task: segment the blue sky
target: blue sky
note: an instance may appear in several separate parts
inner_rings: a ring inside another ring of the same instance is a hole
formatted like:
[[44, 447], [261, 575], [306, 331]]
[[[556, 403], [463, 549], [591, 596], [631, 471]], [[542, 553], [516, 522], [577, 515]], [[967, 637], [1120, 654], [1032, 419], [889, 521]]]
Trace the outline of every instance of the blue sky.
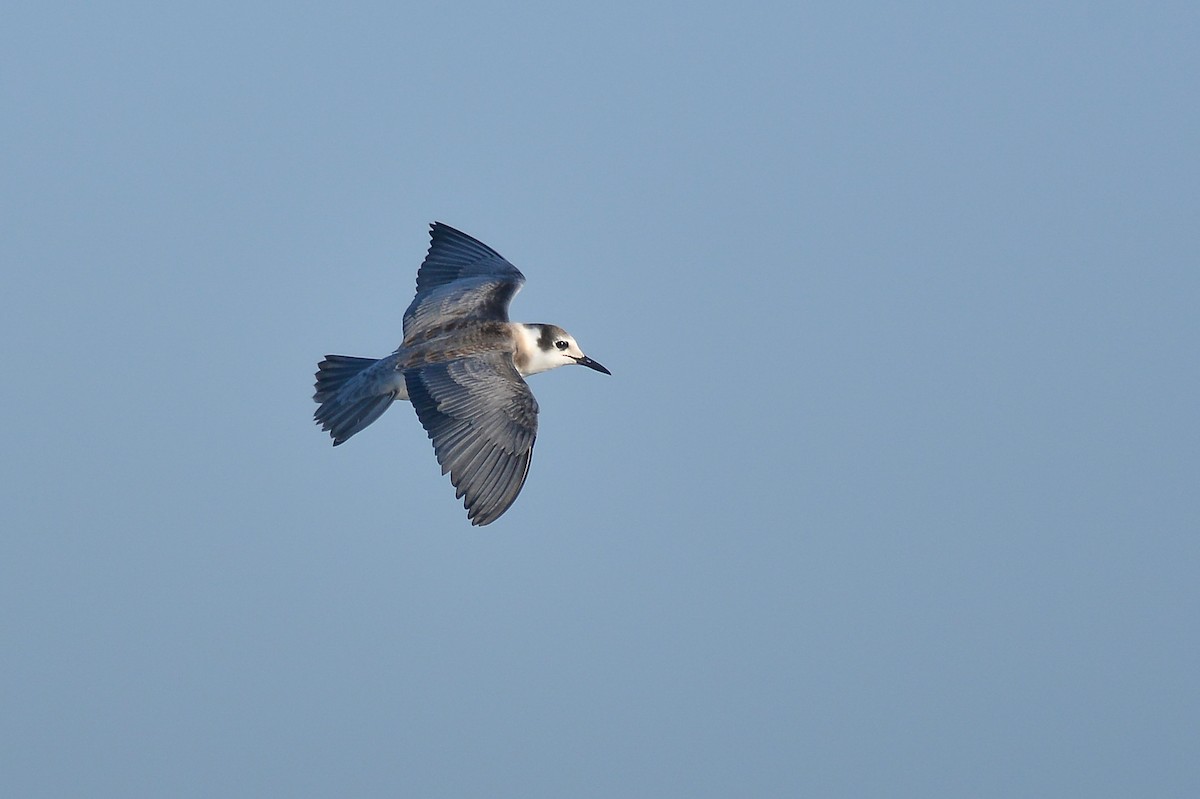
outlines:
[[[1193, 742], [1200, 705], [1197, 305], [1200, 300], [1200, 112], [1195, 101], [1200, 16], [1193, 4], [1032, 3], [968, 9], [959, 4], [531, 5], [16, 3], [0, 32], [3, 393], [0, 410], [8, 423], [0, 508], [0, 794], [15, 796], [1195, 796], [1200, 787]], [[513, 318], [564, 325], [614, 376], [563, 369], [530, 380], [542, 409], [536, 458], [521, 498], [497, 524], [471, 529], [411, 409], [401, 406], [336, 451], [311, 421], [312, 370], [325, 352], [380, 356], [394, 349], [434, 218], [481, 237], [527, 274]]]

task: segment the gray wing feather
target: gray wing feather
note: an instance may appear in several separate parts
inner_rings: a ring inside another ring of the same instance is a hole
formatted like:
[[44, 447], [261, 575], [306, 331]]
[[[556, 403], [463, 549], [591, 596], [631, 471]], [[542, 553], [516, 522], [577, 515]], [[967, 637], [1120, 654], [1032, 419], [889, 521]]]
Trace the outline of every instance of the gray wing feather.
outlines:
[[416, 295], [404, 315], [403, 326], [406, 341], [422, 332], [462, 319], [508, 321], [508, 305], [525, 280], [520, 271], [487, 245], [447, 225], [435, 221], [430, 230], [431, 243], [425, 259], [418, 271]]
[[513, 365], [510, 353], [496, 352], [406, 369], [405, 379], [411, 401], [433, 445], [443, 473], [449, 473], [458, 498], [462, 498], [470, 520], [475, 525], [486, 525], [502, 515], [515, 501], [527, 476], [536, 435], [538, 407], [535, 398]]

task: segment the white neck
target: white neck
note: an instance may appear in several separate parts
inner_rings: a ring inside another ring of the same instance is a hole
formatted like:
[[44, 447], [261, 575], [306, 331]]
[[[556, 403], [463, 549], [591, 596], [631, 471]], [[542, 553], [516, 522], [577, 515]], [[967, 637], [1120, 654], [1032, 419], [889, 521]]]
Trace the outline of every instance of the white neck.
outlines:
[[556, 351], [546, 351], [541, 349], [538, 343], [541, 332], [540, 328], [519, 323], [512, 323], [516, 348], [513, 360], [521, 376], [527, 376], [550, 370], [573, 362]]

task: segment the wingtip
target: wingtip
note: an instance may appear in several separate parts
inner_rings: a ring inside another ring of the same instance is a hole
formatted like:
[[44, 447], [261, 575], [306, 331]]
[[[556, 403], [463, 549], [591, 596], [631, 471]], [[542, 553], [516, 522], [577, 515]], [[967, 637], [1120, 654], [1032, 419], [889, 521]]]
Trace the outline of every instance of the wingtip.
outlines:
[[434, 220], [429, 225], [429, 231], [431, 239], [440, 233], [449, 234], [456, 234], [462, 236], [469, 235], [456, 228], [438, 220]]

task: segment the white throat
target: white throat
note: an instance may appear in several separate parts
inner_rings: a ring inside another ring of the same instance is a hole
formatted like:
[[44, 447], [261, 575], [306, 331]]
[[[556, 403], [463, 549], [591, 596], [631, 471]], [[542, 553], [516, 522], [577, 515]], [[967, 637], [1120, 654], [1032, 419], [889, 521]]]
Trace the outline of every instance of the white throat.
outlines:
[[522, 323], [514, 323], [513, 327], [516, 347], [513, 360], [518, 371], [523, 377], [546, 371], [573, 362], [556, 351], [542, 350], [538, 343], [541, 332], [541, 328], [528, 326]]

